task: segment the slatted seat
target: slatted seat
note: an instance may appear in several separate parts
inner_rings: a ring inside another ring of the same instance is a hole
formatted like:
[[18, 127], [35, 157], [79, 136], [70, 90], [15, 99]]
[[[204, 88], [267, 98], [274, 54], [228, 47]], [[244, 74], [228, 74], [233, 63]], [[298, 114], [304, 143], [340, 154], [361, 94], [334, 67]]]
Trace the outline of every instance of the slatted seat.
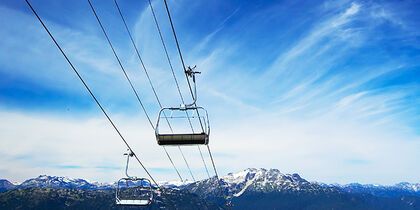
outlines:
[[116, 205], [141, 206], [147, 206], [152, 202], [153, 198], [153, 194], [151, 184], [149, 180], [145, 178], [128, 177], [122, 178], [117, 182], [116, 197]]
[[[162, 108], [158, 115], [157, 122], [155, 128], [155, 134], [158, 145], [164, 146], [169, 145], [185, 146], [188, 145], [208, 145], [209, 141], [210, 128], [207, 111], [201, 107], [189, 107], [187, 106], [182, 108]], [[163, 132], [159, 131], [161, 118], [165, 119], [170, 125], [169, 120], [175, 119], [190, 123], [191, 128], [193, 128], [194, 119], [198, 118], [197, 123], [199, 123], [201, 130], [194, 134], [194, 128], [191, 132], [183, 130], [182, 132], [178, 132], [175, 126], [170, 127]], [[170, 110], [171, 114], [168, 115], [164, 114], [164, 110]], [[190, 111], [190, 114], [187, 112]]]
[[160, 134], [156, 135], [157, 139], [159, 145], [206, 145], [208, 144], [209, 137], [207, 134], [203, 133], [198, 133], [194, 134]]
[[125, 205], [142, 206], [146, 206], [150, 204], [152, 202], [149, 200], [117, 200], [116, 203], [118, 205]]
[[151, 204], [153, 197], [152, 185], [149, 179], [145, 178], [139, 178], [128, 175], [129, 159], [134, 156], [134, 153], [128, 148], [129, 152], [123, 155], [127, 155], [126, 169], [125, 173], [127, 177], [122, 178], [118, 180], [116, 190], [115, 196], [115, 200], [117, 205], [128, 206], [146, 206]]

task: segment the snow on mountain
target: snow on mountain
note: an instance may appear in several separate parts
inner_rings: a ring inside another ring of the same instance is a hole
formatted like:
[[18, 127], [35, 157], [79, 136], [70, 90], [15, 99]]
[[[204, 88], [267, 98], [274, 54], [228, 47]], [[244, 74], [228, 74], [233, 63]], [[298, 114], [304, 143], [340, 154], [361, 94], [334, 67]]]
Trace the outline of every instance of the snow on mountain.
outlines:
[[[358, 193], [371, 194], [376, 196], [391, 197], [410, 195], [420, 196], [420, 183], [416, 184], [412, 184], [404, 182], [391, 186], [386, 186], [369, 184], [365, 185], [354, 183], [345, 185], [335, 184], [329, 184], [314, 182], [309, 182], [301, 177], [297, 174], [284, 174], [276, 169], [262, 169], [248, 168], [246, 170], [220, 177], [223, 193], [231, 197], [238, 197], [247, 192], [260, 192], [264, 193], [277, 192], [310, 192], [312, 193], [337, 191], [349, 193]], [[116, 183], [107, 184], [80, 179], [73, 179], [65, 177], [61, 177], [42, 175], [39, 177], [27, 180], [19, 185], [15, 185], [6, 180], [0, 180], [0, 192], [18, 188], [27, 188], [31, 187], [50, 188], [78, 189], [87, 190], [115, 189]], [[213, 177], [211, 178], [195, 182], [189, 181], [184, 182], [176, 181], [163, 181], [158, 183], [163, 187], [175, 189], [185, 189], [191, 192], [206, 196], [218, 196], [220, 193], [217, 180]]]
[[334, 187], [348, 193], [358, 193], [369, 194], [381, 197], [394, 197], [411, 195], [418, 196], [420, 195], [420, 183], [413, 184], [406, 182], [402, 182], [395, 185], [389, 186], [382, 185], [376, 184], [365, 184], [353, 183], [344, 185], [336, 184], [324, 184], [325, 187]]
[[[237, 173], [232, 173], [219, 178], [225, 194], [236, 197], [240, 196], [246, 192], [261, 192], [265, 193], [274, 192], [308, 192], [331, 191], [336, 190], [332, 188], [325, 188], [317, 184], [311, 183], [302, 178], [297, 174], [284, 174], [276, 169], [260, 169], [250, 168]], [[213, 178], [196, 182], [184, 187], [192, 192], [207, 195], [216, 195], [220, 193], [217, 185], [217, 181], [213, 176]]]
[[[220, 178], [220, 180], [224, 193], [230, 197], [238, 197], [247, 192], [260, 192], [264, 193], [277, 192], [305, 192], [309, 193], [330, 192], [361, 193], [384, 197], [393, 197], [410, 195], [420, 196], [420, 184], [412, 184], [404, 182], [391, 186], [385, 186], [374, 184], [363, 185], [358, 183], [354, 183], [345, 185], [320, 183], [316, 182], [309, 182], [301, 177], [297, 174], [284, 174], [276, 169], [260, 169], [250, 168], [237, 173], [231, 173]], [[220, 194], [218, 188], [217, 181], [213, 176], [213, 178], [200, 181], [185, 186], [189, 191], [210, 196], [211, 195], [215, 196]]]
[[420, 183], [414, 184], [413, 184], [406, 182], [402, 182], [395, 185], [395, 187], [396, 187], [407, 190], [408, 191], [417, 192], [415, 193], [420, 193]]
[[1, 179], [0, 182], [0, 192], [2, 192], [12, 189], [16, 188], [16, 186], [7, 180], [3, 179]]
[[113, 187], [112, 185], [106, 184], [92, 183], [87, 181], [83, 179], [71, 179], [67, 177], [58, 177], [54, 176], [40, 175], [39, 177], [27, 180], [18, 186], [20, 188], [28, 188], [32, 187], [47, 188], [55, 188], [76, 189], [80, 189], [84, 190], [91, 189], [108, 189]]
[[[91, 181], [83, 179], [74, 179], [66, 177], [49, 176], [45, 175], [41, 175], [35, 178], [29, 179], [18, 185], [14, 185], [6, 180], [0, 180], [0, 192], [6, 191], [11, 189], [20, 188], [30, 188], [34, 187], [43, 188], [68, 189], [94, 190], [98, 190], [115, 189], [117, 183], [102, 183], [95, 181]], [[179, 189], [186, 185], [191, 184], [193, 181], [187, 181], [183, 182], [177, 181], [163, 181], [159, 183], [160, 185], [168, 188]]]
[[234, 196], [239, 196], [246, 191], [259, 192], [301, 191], [317, 191], [321, 189], [321, 186], [311, 183], [306, 180], [302, 178], [297, 174], [282, 174], [279, 170], [275, 169], [269, 169], [269, 170], [261, 168], [260, 169], [251, 168], [244, 171], [237, 173], [233, 174], [231, 173], [226, 176], [220, 178], [230, 189], [230, 193]]
[[158, 181], [158, 184], [161, 186], [168, 188], [176, 189], [180, 189], [187, 185], [191, 184], [192, 183], [194, 182], [192, 181], [187, 180], [183, 182], [179, 181]]

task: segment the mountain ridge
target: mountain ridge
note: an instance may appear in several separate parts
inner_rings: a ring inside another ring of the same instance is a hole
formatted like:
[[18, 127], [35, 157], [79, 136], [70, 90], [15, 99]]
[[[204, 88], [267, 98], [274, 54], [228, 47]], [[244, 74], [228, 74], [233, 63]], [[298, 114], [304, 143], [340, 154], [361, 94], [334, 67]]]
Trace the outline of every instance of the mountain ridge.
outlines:
[[[259, 192], [276, 192], [291, 191], [302, 192], [306, 191], [310, 192], [325, 191], [340, 191], [348, 193], [364, 193], [384, 197], [411, 196], [420, 196], [420, 183], [415, 183], [401, 182], [394, 185], [359, 184], [360, 183], [340, 184], [327, 184], [319, 182], [310, 182], [302, 178], [298, 173], [288, 174], [283, 174], [277, 169], [253, 168], [249, 168], [236, 173], [230, 173], [224, 176], [219, 177], [224, 191], [229, 197], [237, 197], [241, 195], [246, 191]], [[40, 188], [66, 189], [95, 190], [104, 190], [115, 189], [117, 183], [106, 183], [94, 182], [79, 178], [72, 178], [55, 176], [42, 175], [26, 180], [20, 184], [15, 185], [5, 179], [0, 179], [0, 192], [16, 189], [37, 187]], [[158, 182], [163, 186], [167, 188], [184, 189], [184, 188], [193, 192], [214, 195], [218, 193], [215, 176], [211, 178], [194, 182], [164, 181]]]
[[17, 188], [16, 187], [16, 185], [15, 185], [9, 181], [5, 179], [0, 179], [0, 193], [6, 191], [13, 189]]
[[[218, 180], [214, 177], [190, 183], [174, 182], [161, 182], [161, 191], [156, 188], [152, 189], [155, 199], [149, 209], [159, 209], [175, 205], [180, 209], [223, 209], [225, 202], [232, 203], [232, 209], [335, 209], [381, 210], [386, 209], [410, 210], [420, 209], [420, 195], [416, 184], [402, 183], [391, 186], [352, 184], [348, 185], [328, 184], [307, 181], [298, 174], [283, 174], [277, 169], [249, 168], [236, 173], [229, 173]], [[120, 207], [115, 204], [115, 185], [89, 181], [82, 179], [73, 179], [61, 177], [41, 175], [35, 178], [26, 180], [19, 185], [14, 185], [7, 181], [0, 182], [10, 189], [0, 193], [0, 209], [23, 209], [27, 208], [40, 209], [52, 208], [57, 209], [90, 209], [94, 208], [109, 209], [116, 209]], [[222, 194], [218, 185], [220, 180]]]

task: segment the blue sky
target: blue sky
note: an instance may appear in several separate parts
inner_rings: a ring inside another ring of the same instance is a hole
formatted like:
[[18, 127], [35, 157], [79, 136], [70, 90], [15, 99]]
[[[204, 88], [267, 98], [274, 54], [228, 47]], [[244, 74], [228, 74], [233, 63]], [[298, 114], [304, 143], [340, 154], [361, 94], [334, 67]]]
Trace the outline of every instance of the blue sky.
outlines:
[[[414, 1], [207, 1], [168, 0], [186, 64], [195, 65], [202, 73], [198, 79], [199, 104], [208, 109], [212, 127], [211, 146], [215, 156], [216, 163], [222, 175], [251, 167], [277, 168], [284, 173], [298, 173], [309, 180], [344, 183], [354, 182], [392, 184], [400, 181], [419, 182], [420, 140], [420, 28], [419, 3]], [[71, 176], [111, 182], [122, 174], [124, 146], [46, 33], [23, 1], [1, 1], [0, 9], [0, 101], [0, 177], [19, 181], [42, 174]], [[148, 123], [118, 65], [86, 1], [34, 1], [32, 4], [91, 88], [147, 166], [159, 180], [175, 180], [176, 176], [163, 151], [155, 142], [154, 134]], [[176, 107], [181, 103], [147, 2], [119, 0], [120, 6], [163, 105]], [[94, 5], [124, 66], [152, 118], [156, 118], [159, 108], [113, 2], [93, 0]], [[162, 0], [153, 3], [183, 95], [188, 98], [188, 91]], [[197, 178], [205, 178], [206, 174], [196, 147], [185, 147], [184, 151]], [[190, 178], [177, 148], [168, 148], [183, 176]], [[133, 171], [144, 177], [144, 172], [133, 164]], [[210, 162], [205, 154], [208, 167]]]

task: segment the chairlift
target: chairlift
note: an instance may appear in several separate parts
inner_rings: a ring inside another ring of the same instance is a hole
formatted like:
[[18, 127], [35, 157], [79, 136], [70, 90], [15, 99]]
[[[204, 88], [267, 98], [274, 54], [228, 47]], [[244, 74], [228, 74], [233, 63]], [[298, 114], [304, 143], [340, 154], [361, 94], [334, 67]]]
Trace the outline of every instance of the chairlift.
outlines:
[[[157, 122], [155, 128], [155, 134], [158, 144], [163, 146], [170, 145], [178, 146], [183, 145], [207, 145], [209, 142], [210, 127], [209, 122], [207, 110], [202, 107], [196, 106], [197, 96], [196, 87], [195, 74], [200, 74], [201, 72], [194, 71], [195, 67], [189, 67], [185, 72], [188, 78], [192, 78], [193, 83], [194, 87], [193, 102], [190, 104], [183, 104], [178, 107], [165, 107], [160, 110], [158, 115]], [[199, 120], [201, 127], [201, 132], [198, 133], [193, 131], [189, 132], [177, 133], [171, 130], [171, 132], [163, 132], [159, 130], [161, 118], [165, 118], [167, 120], [176, 118], [181, 119], [187, 120], [191, 122], [190, 120], [196, 118]], [[183, 116], [173, 116], [173, 112], [183, 112]], [[192, 113], [197, 113], [197, 116], [188, 117], [188, 111], [192, 111]], [[168, 117], [165, 113], [168, 109], [171, 113]], [[203, 113], [201, 117], [199, 113]]]
[[134, 153], [132, 151], [128, 151], [130, 152], [123, 155], [127, 155], [126, 169], [125, 170], [126, 177], [119, 179], [117, 184], [116, 195], [116, 205], [133, 206], [147, 206], [151, 204], [153, 197], [152, 185], [149, 179], [145, 178], [138, 178], [134, 176], [129, 176], [128, 173], [129, 157], [133, 157]]

